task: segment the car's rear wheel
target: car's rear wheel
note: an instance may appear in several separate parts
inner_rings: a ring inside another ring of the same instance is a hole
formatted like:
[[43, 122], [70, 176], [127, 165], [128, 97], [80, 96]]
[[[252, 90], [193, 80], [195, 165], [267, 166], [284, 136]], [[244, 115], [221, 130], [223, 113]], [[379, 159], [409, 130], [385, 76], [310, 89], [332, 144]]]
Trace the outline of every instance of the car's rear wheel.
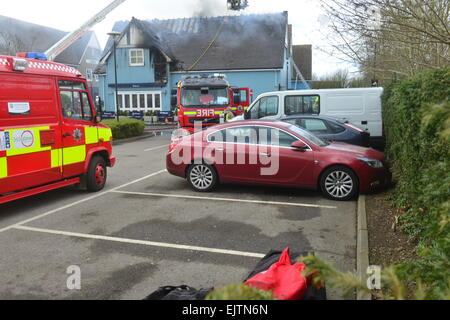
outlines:
[[335, 200], [342, 201], [346, 201], [354, 198], [358, 193], [359, 187], [359, 183], [358, 179], [356, 175], [350, 168], [343, 166], [335, 166], [328, 169], [322, 174], [320, 182], [320, 186], [323, 193], [329, 198]]
[[212, 191], [216, 187], [218, 183], [218, 179], [217, 174], [215, 170], [212, 166], [205, 164], [194, 164], [190, 166], [187, 175], [187, 179], [193, 189], [199, 192], [207, 192]]
[[88, 170], [86, 182], [87, 182], [87, 190], [91, 192], [95, 192], [99, 191], [103, 189], [106, 183], [107, 177], [107, 169], [106, 162], [103, 157], [99, 156], [94, 156], [91, 161], [89, 165], [89, 170]]

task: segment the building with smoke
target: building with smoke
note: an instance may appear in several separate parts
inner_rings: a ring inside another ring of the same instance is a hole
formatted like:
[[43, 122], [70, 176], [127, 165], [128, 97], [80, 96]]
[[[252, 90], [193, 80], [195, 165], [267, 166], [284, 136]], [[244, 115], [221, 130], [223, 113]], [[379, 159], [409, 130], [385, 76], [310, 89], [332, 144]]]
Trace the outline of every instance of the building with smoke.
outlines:
[[[252, 89], [255, 97], [264, 92], [292, 89], [294, 84], [299, 85], [292, 79], [298, 79], [295, 70], [311, 70], [311, 55], [306, 54], [304, 62], [297, 56], [295, 69], [294, 64], [292, 42], [292, 33], [288, 23], [288, 12], [283, 13], [210, 17], [199, 17], [163, 20], [141, 20], [134, 18], [130, 21], [122, 21], [115, 24], [113, 31], [120, 32], [120, 36], [116, 38], [116, 49], [117, 69], [114, 68], [113, 39], [110, 38], [103, 53], [101, 61], [95, 72], [100, 76], [100, 97], [104, 103], [104, 110], [115, 111], [115, 71], [117, 71], [118, 104], [122, 110], [133, 111], [145, 111], [152, 110], [169, 111], [171, 91], [184, 76], [220, 73], [226, 75], [231, 85], [235, 87], [248, 87]], [[299, 62], [307, 66], [298, 66]]]

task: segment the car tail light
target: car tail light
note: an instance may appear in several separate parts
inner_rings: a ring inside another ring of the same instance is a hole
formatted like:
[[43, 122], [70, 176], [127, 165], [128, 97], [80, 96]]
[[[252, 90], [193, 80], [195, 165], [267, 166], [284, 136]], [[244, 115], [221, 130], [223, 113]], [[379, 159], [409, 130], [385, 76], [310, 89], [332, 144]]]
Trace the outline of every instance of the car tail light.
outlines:
[[366, 132], [361, 129], [357, 127], [350, 124], [345, 123], [344, 125], [361, 133], [362, 133]]

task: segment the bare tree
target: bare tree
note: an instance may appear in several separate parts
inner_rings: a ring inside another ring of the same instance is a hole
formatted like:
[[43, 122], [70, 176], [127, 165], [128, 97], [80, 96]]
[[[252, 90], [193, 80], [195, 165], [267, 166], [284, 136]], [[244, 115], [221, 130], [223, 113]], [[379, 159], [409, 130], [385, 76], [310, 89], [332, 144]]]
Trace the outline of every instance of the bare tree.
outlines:
[[384, 80], [392, 78], [394, 74], [408, 76], [425, 69], [436, 68], [450, 65], [450, 12], [450, 2], [446, 0], [320, 0], [323, 7], [327, 14], [329, 26], [333, 34], [328, 39], [333, 49], [337, 51], [349, 60], [358, 64], [365, 75]]
[[346, 68], [341, 70], [338, 70], [333, 73], [320, 76], [313, 74], [313, 89], [338, 88], [347, 88], [349, 81], [349, 72]]

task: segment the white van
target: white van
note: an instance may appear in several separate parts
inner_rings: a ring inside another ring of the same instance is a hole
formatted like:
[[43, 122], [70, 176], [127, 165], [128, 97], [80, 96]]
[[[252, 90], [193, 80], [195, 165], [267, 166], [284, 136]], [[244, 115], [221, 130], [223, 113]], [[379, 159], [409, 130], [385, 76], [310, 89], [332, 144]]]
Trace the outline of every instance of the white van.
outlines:
[[372, 141], [378, 143], [383, 141], [383, 137], [381, 100], [381, 96], [383, 92], [383, 88], [352, 88], [350, 89], [331, 89], [286, 91], [270, 92], [261, 94], [249, 108], [244, 115], [233, 119], [232, 121], [246, 119], [266, 119], [278, 120], [292, 115], [314, 114], [332, 117], [355, 126], [370, 133]]

